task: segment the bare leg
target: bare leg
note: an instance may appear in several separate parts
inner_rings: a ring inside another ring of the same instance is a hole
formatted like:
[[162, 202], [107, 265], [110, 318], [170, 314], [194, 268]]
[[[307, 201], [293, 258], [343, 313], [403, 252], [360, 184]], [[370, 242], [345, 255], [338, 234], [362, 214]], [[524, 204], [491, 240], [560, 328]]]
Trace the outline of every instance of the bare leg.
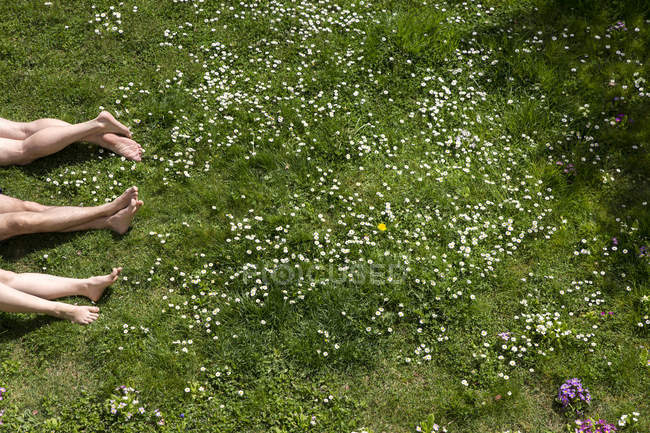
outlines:
[[[128, 159], [136, 161], [141, 161], [143, 149], [138, 143], [131, 139], [131, 134], [129, 130], [129, 135], [125, 136], [112, 133], [97, 134], [85, 137], [81, 139], [105, 148]], [[70, 124], [62, 120], [46, 118], [24, 123], [14, 122], [4, 119], [0, 119], [0, 137], [10, 138], [16, 140], [23, 140], [37, 132], [46, 128], [58, 126], [70, 126]]]
[[112, 216], [131, 204], [133, 200], [137, 199], [137, 187], [132, 187], [111, 203], [95, 207], [52, 207], [40, 212], [15, 212], [0, 214], [0, 240], [23, 234], [49, 232], [58, 232], [67, 231], [77, 226], [81, 226], [101, 218]]
[[[28, 137], [30, 134], [27, 133], [26, 128], [27, 123], [11, 121], [11, 120], [0, 118], [0, 137], [5, 138], [17, 140], [22, 140]], [[51, 126], [62, 126], [60, 125], [48, 125]]]
[[123, 234], [127, 232], [136, 213], [143, 204], [141, 200], [132, 199], [130, 204], [113, 215], [106, 217], [99, 218], [88, 223], [66, 229], [65, 232], [80, 231], [94, 229], [109, 229], [119, 234]]
[[22, 292], [4, 284], [0, 283], [0, 311], [22, 313], [40, 313], [63, 319], [70, 320], [75, 323], [82, 324], [87, 324], [91, 323], [97, 319], [99, 314], [99, 309], [96, 307], [78, 306], [47, 300]]
[[84, 279], [67, 278], [44, 274], [30, 273], [16, 273], [4, 270], [0, 270], [0, 283], [4, 284], [22, 292], [45, 299], [50, 300], [70, 296], [84, 296], [96, 302], [101, 296], [106, 288], [117, 280], [122, 268], [113, 268], [113, 270], [110, 274], [101, 276], [96, 276]]
[[49, 206], [42, 205], [38, 203], [20, 200], [0, 193], [0, 214], [4, 213], [19, 212], [40, 212], [46, 210], [51, 207]]
[[14, 164], [23, 165], [41, 157], [57, 152], [74, 142], [79, 141], [86, 137], [99, 134], [112, 133], [130, 135], [130, 131], [109, 113], [103, 110], [96, 119], [75, 125], [59, 126], [51, 126], [37, 131], [23, 140], [17, 140], [5, 138], [0, 139], [0, 165], [9, 165]]
[[[131, 199], [135, 199], [135, 204], [128, 203], [128, 205], [114, 214], [110, 216], [98, 218], [89, 222], [70, 227], [60, 231], [67, 232], [94, 229], [109, 229], [123, 235], [128, 229], [135, 214], [144, 203], [137, 199], [137, 190]], [[24, 201], [4, 195], [0, 195], [0, 214], [18, 212], [42, 212], [55, 208], [51, 206], [47, 206], [34, 202]]]

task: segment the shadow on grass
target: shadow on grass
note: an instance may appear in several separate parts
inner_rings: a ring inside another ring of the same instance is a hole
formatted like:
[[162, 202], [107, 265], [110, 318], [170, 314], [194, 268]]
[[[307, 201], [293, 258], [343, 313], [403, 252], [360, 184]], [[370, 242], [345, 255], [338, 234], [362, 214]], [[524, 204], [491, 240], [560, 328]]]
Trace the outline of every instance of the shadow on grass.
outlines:
[[[594, 204], [593, 220], [599, 234], [618, 238], [622, 248], [627, 248], [631, 255], [640, 256], [650, 237], [650, 206], [641, 204], [650, 200], [650, 184], [648, 180], [650, 129], [650, 99], [635, 87], [647, 87], [647, 83], [636, 86], [634, 76], [647, 77], [650, 68], [647, 64], [650, 56], [647, 20], [650, 16], [650, 3], [643, 1], [622, 1], [580, 0], [571, 2], [557, 1], [539, 2], [536, 9], [520, 10], [502, 19], [501, 26], [479, 25], [475, 30], [481, 44], [497, 49], [504, 47], [505, 60], [495, 72], [496, 80], [492, 84], [493, 91], [538, 85], [548, 97], [547, 102], [552, 112], [569, 114], [570, 136], [551, 133], [544, 136], [554, 148], [550, 154], [557, 160], [557, 170], [566, 179], [564, 193], [574, 197], [597, 196], [600, 201]], [[515, 110], [507, 123], [509, 132], [515, 137], [539, 128], [538, 118], [545, 117], [550, 131], [558, 120], [550, 118], [540, 107], [533, 107], [532, 114], [523, 104], [519, 111]], [[529, 45], [534, 38], [543, 39], [541, 52], [534, 48], [527, 54], [515, 49]], [[548, 165], [549, 150], [540, 142], [538, 163]], [[634, 227], [634, 235], [622, 233], [620, 220]], [[513, 32], [506, 34], [498, 30], [511, 25]], [[591, 114], [585, 115], [579, 110], [587, 105]], [[623, 260], [629, 264], [631, 256]]]
[[45, 326], [57, 319], [45, 316], [29, 317], [23, 315], [19, 316], [14, 314], [4, 313], [0, 313], [0, 345], [18, 340], [24, 336]]
[[59, 233], [37, 234], [23, 235], [3, 241], [0, 245], [0, 254], [6, 261], [17, 261], [40, 250], [47, 249], [54, 249], [79, 235], [83, 232], [75, 232], [73, 233]]
[[[559, 70], [565, 68], [565, 85], [581, 100], [575, 101], [580, 105], [589, 104], [595, 116], [585, 120], [575, 121], [575, 128], [584, 139], [575, 138], [566, 152], [572, 154], [577, 173], [575, 182], [569, 188], [585, 191], [595, 188], [600, 189], [604, 200], [599, 205], [605, 214], [595, 218], [601, 234], [622, 237], [621, 247], [628, 247], [632, 256], [639, 258], [650, 237], [650, 207], [646, 204], [650, 197], [650, 184], [648, 180], [650, 132], [650, 98], [641, 96], [632, 79], [634, 71], [645, 78], [650, 70], [647, 64], [650, 56], [647, 20], [650, 16], [650, 4], [646, 1], [588, 1], [564, 2], [556, 0], [540, 11], [544, 23], [553, 23], [557, 35], [566, 28], [573, 32], [577, 53], [565, 56], [546, 56], [545, 63]], [[617, 218], [637, 229], [635, 233], [623, 234]], [[601, 30], [595, 30], [599, 24], [608, 28], [609, 37]], [[593, 42], [605, 38], [612, 49], [604, 49], [605, 43]], [[584, 64], [578, 59], [578, 54], [592, 59]], [[631, 258], [618, 255], [619, 259], [633, 265]], [[571, 77], [568, 70], [572, 66], [579, 71]], [[584, 138], [592, 136], [594, 140], [588, 144]], [[609, 279], [616, 278], [614, 272], [608, 272]], [[612, 123], [605, 123], [603, 118], [610, 118]], [[626, 52], [622, 55], [618, 54], [618, 49]], [[641, 64], [635, 64], [637, 58]]]
[[97, 147], [84, 143], [73, 143], [62, 150], [56, 153], [37, 160], [20, 168], [26, 175], [41, 179], [47, 177], [52, 167], [69, 167], [80, 166], [92, 160], [96, 160], [98, 157]]
[[[42, 250], [46, 250], [55, 249], [61, 245], [71, 241], [79, 236], [84, 236], [85, 231], [78, 232], [58, 233], [46, 233], [23, 235], [3, 241], [0, 245], [0, 256], [7, 261], [16, 261]], [[111, 231], [112, 241], [117, 241], [129, 235], [131, 228], [124, 234], [119, 234]]]

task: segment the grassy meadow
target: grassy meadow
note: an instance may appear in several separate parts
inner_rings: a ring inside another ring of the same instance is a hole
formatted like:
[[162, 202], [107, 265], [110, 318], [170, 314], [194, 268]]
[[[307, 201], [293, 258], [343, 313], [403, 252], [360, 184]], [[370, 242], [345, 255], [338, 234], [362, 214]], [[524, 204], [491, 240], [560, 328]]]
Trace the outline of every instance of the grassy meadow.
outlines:
[[[0, 269], [81, 277], [108, 273], [113, 266], [123, 266], [122, 278], [99, 300], [100, 320], [85, 327], [42, 316], [0, 313], [0, 432], [520, 432], [603, 431], [574, 421], [600, 418], [623, 432], [650, 432], [650, 262], [649, 113], [650, 6], [646, 1], [468, 0], [463, 2], [419, 0], [123, 0], [0, 1], [0, 117], [22, 121], [53, 116], [77, 124], [107, 109], [129, 127], [146, 152], [140, 164], [82, 142], [24, 167], [0, 167], [2, 194], [51, 205], [98, 205], [136, 184], [144, 204], [126, 235], [100, 231], [20, 236], [0, 243]], [[577, 413], [556, 401], [561, 384], [575, 377], [589, 390], [591, 403]], [[64, 301], [88, 305], [88, 299], [70, 298]]]

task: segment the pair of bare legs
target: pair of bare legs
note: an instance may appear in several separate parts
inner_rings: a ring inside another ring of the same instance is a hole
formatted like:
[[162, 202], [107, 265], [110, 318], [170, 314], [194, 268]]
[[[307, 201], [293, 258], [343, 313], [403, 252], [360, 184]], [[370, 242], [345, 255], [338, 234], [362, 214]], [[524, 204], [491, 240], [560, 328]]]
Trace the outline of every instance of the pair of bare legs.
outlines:
[[84, 296], [96, 302], [102, 295], [105, 289], [117, 280], [122, 268], [114, 268], [110, 274], [82, 279], [67, 278], [49, 275], [32, 273], [16, 273], [0, 270], [0, 311], [18, 313], [40, 313], [67, 320], [80, 324], [85, 325], [97, 320], [99, 313], [99, 308], [92, 306], [78, 306], [52, 301], [56, 299], [69, 296]]
[[0, 194], [0, 241], [18, 235], [51, 232], [67, 232], [94, 229], [109, 229], [121, 234], [127, 231], [135, 214], [144, 203], [138, 199], [138, 190], [135, 186], [126, 190], [120, 197], [109, 203], [95, 207], [47, 206], [32, 202], [24, 201]]
[[128, 128], [113, 117], [110, 113], [103, 111], [95, 119], [74, 125], [57, 119], [41, 119], [30, 122], [15, 122], [0, 118], [0, 166], [13, 165], [25, 165], [39, 158], [58, 152], [74, 142], [85, 141], [93, 143], [110, 150], [131, 160], [140, 161], [142, 156], [142, 148], [138, 143], [131, 139], [132, 135]]

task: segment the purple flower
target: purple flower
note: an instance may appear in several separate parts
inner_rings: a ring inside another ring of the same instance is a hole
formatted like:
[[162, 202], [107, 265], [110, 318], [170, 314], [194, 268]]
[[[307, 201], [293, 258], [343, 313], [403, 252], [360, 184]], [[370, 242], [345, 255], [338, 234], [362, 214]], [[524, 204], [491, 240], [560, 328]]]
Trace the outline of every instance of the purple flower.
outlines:
[[569, 407], [580, 410], [583, 405], [587, 405], [591, 402], [591, 397], [588, 389], [583, 386], [580, 380], [576, 378], [572, 378], [563, 383], [560, 387], [557, 398], [564, 409]]
[[575, 429], [575, 433], [611, 433], [617, 431], [616, 427], [612, 424], [608, 424], [606, 420], [600, 419], [597, 421], [590, 419], [577, 420], [578, 427]]

